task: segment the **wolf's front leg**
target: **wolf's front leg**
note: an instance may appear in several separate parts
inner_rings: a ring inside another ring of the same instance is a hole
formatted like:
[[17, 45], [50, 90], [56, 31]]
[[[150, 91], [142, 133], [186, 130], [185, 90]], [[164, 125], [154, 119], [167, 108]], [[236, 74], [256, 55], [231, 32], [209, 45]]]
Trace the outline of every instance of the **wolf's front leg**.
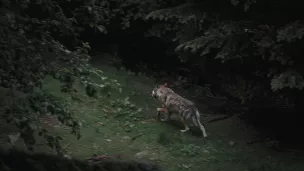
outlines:
[[157, 108], [158, 113], [159, 112], [163, 112], [167, 113], [167, 109], [165, 108]]
[[172, 113], [168, 111], [167, 111], [165, 119], [161, 119], [161, 121], [167, 121], [171, 120], [171, 115]]
[[160, 112], [164, 112], [167, 113], [167, 109], [163, 107], [161, 108], [157, 108], [157, 113], [158, 111], [157, 115], [157, 119], [158, 121], [161, 120], [161, 121], [164, 119], [160, 119]]
[[160, 111], [158, 111], [157, 114], [157, 121], [158, 121], [162, 120], [160, 118]]

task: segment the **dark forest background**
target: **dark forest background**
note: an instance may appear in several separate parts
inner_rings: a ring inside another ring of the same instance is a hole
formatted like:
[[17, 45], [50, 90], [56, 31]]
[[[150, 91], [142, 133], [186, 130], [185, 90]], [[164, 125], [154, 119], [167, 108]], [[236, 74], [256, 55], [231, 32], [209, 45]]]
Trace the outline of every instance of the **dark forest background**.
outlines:
[[[263, 132], [272, 132], [271, 137], [291, 146], [303, 144], [301, 135], [304, 127], [302, 122], [304, 101], [303, 89], [304, 85], [303, 75], [304, 33], [304, 12], [301, 7], [300, 1], [270, 0], [266, 1], [260, 0], [72, 0], [0, 0], [0, 86], [27, 93], [27, 102], [16, 102], [9, 108], [5, 109], [7, 118], [10, 122], [14, 122], [22, 131], [22, 136], [29, 148], [36, 143], [32, 133], [37, 131], [46, 136], [54, 146], [59, 148], [59, 138], [47, 134], [45, 130], [37, 130], [33, 128], [34, 119], [32, 112], [41, 114], [48, 110], [57, 115], [60, 121], [73, 129], [72, 133], [79, 136], [79, 125], [69, 110], [50, 95], [40, 89], [46, 75], [51, 75], [62, 82], [62, 91], [69, 93], [73, 91], [73, 82], [80, 81], [85, 85], [87, 93], [91, 97], [102, 86], [90, 79], [90, 75], [102, 76], [101, 72], [92, 66], [105, 63], [114, 64], [118, 69], [123, 68], [136, 73], [142, 73], [160, 80], [166, 80], [170, 85], [187, 89], [195, 87], [208, 87], [213, 96], [225, 97], [225, 104], [217, 105], [207, 100], [203, 101], [216, 113], [224, 113], [230, 115], [237, 114], [247, 122], [254, 125]], [[105, 85], [115, 87], [114, 83], [106, 81]], [[197, 94], [203, 99], [205, 95]], [[105, 52], [112, 55], [105, 56]]]

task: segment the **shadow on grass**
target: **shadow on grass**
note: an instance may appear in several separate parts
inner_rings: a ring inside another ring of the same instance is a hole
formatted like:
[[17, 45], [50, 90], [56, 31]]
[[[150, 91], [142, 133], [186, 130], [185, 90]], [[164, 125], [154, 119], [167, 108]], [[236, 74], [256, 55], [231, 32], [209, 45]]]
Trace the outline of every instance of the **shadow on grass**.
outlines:
[[193, 125], [191, 125], [189, 126], [190, 130], [184, 133], [180, 132], [180, 130], [184, 129], [184, 125], [180, 122], [182, 121], [176, 120], [170, 120], [168, 121], [159, 121], [163, 124], [168, 124], [166, 125], [170, 126], [181, 133], [181, 135], [184, 134], [191, 134], [191, 136], [194, 136], [198, 138], [203, 138], [203, 136], [201, 130], [197, 127]]
[[105, 171], [103, 170], [112, 171], [160, 171], [161, 169], [157, 166], [152, 164], [139, 162], [135, 161], [111, 160], [101, 161], [97, 163], [91, 163], [84, 161], [73, 159], [68, 159], [60, 157], [53, 155], [44, 154], [44, 153], [31, 154], [16, 150], [8, 150], [0, 149], [0, 170], [5, 171], [21, 171], [25, 170], [34, 171], [65, 171], [69, 170], [86, 171]]

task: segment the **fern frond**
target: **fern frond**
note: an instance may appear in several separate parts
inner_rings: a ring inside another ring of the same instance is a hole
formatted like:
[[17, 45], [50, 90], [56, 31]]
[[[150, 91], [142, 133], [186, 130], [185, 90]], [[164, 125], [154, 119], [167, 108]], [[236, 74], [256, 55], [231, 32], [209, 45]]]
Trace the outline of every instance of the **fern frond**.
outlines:
[[[147, 20], [156, 20], [167, 21], [171, 19], [178, 19], [178, 22], [183, 23], [187, 23], [187, 20], [196, 20], [202, 22], [206, 21], [204, 20], [214, 21], [219, 19], [220, 15], [222, 19], [227, 18], [236, 18], [234, 19], [243, 18], [237, 13], [235, 13], [234, 9], [232, 4], [228, 3], [224, 3], [220, 1], [216, 2], [214, 1], [216, 0], [205, 0], [202, 2], [196, 2], [190, 3], [192, 2], [182, 4], [178, 6], [171, 8], [162, 9], [151, 12], [144, 18]], [[220, 5], [218, 4], [221, 3]]]
[[201, 10], [203, 8], [197, 8], [198, 6], [202, 6], [202, 3], [188, 3], [173, 7], [175, 8], [162, 9], [154, 11], [148, 14], [145, 18], [147, 20], [151, 19], [154, 20], [159, 20], [163, 21], [164, 20], [166, 21], [172, 19], [177, 19], [182, 23], [187, 23], [187, 21], [195, 19], [199, 19], [199, 20], [203, 19], [206, 15], [206, 13]]
[[279, 42], [282, 41], [293, 42], [297, 40], [298, 39], [302, 39], [304, 36], [304, 26], [300, 21], [297, 21], [290, 23], [286, 25], [280, 29], [278, 30], [277, 35], [277, 39]]
[[277, 91], [282, 89], [285, 88], [295, 88], [301, 90], [304, 88], [304, 80], [302, 75], [296, 71], [292, 69], [290, 69], [283, 72], [280, 74], [275, 76], [271, 81], [271, 88], [273, 91]]
[[218, 48], [222, 45], [223, 41], [222, 40], [224, 39], [221, 39], [222, 37], [214, 35], [210, 35], [212, 36], [203, 36], [190, 41], [188, 41], [179, 45], [175, 50], [177, 51], [181, 51], [185, 52], [190, 51], [191, 53], [195, 53], [199, 51], [199, 50], [213, 48], [211, 47]]
[[220, 59], [224, 61], [228, 59], [236, 58], [241, 55], [237, 55], [249, 47], [248, 40], [249, 38], [245, 35], [248, 34], [244, 31], [242, 31], [242, 27], [239, 27], [237, 24], [231, 23], [224, 25], [221, 23], [222, 27], [217, 27], [217, 29], [210, 29], [210, 31], [205, 32], [204, 36], [198, 37], [192, 40], [182, 43], [174, 50], [178, 51], [195, 53], [199, 52], [201, 57], [202, 56], [209, 54], [212, 49], [218, 49], [219, 51], [215, 57], [215, 59]]

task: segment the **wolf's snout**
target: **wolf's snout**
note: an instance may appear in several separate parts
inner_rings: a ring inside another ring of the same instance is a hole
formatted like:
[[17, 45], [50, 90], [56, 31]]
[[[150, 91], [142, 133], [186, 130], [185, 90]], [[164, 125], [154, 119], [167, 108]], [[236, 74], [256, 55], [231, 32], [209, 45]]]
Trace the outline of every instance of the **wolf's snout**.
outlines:
[[156, 94], [154, 90], [152, 92], [152, 97], [156, 98]]

